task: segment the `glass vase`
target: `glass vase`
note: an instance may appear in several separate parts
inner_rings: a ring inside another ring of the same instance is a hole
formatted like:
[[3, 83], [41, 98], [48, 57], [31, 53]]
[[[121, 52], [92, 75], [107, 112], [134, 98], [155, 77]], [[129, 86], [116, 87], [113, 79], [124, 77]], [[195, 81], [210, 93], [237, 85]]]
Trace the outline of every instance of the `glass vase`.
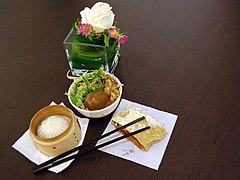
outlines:
[[80, 76], [87, 71], [90, 72], [103, 66], [105, 71], [110, 73], [114, 73], [118, 63], [120, 55], [120, 46], [115, 39], [110, 39], [108, 48], [105, 46], [104, 41], [104, 36], [102, 35], [97, 35], [91, 41], [87, 38], [85, 36], [79, 35], [76, 34], [77, 29], [73, 26], [72, 28], [65, 39], [63, 43], [67, 58], [71, 72], [73, 76]]

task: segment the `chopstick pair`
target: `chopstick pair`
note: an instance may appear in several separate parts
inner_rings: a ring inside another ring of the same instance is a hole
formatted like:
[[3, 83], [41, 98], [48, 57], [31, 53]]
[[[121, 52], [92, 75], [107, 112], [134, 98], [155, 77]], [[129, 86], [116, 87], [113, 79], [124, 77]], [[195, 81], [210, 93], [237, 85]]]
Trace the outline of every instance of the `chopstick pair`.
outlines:
[[[72, 149], [53, 158], [33, 168], [32, 171], [33, 173], [37, 173], [42, 171], [53, 167], [68, 161], [72, 159], [77, 158], [85, 154], [89, 153], [98, 149], [106, 146], [116, 142], [123, 139], [131, 136], [146, 130], [150, 128], [150, 126], [145, 127], [128, 134], [121, 136], [109, 141], [96, 146], [90, 149], [83, 151], [79, 151], [80, 150], [98, 141], [99, 140], [104, 138], [116, 132], [121, 130], [138, 122], [146, 118], [143, 116], [139, 118], [126, 124], [107, 133], [88, 142], [87, 143]], [[80, 152], [79, 153], [66, 157], [64, 157], [76, 151], [78, 151]]]

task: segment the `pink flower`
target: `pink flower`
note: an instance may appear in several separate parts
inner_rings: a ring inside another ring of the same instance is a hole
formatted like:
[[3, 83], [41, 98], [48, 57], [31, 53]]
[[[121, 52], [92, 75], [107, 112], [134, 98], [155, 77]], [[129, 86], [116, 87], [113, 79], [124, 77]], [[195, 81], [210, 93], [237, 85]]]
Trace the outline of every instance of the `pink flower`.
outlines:
[[92, 26], [89, 24], [82, 24], [80, 27], [80, 33], [81, 33], [86, 36], [90, 35], [90, 34], [92, 31]]
[[112, 28], [113, 29], [109, 29], [108, 31], [110, 38], [112, 38], [116, 39], [118, 36], [118, 31], [117, 30]]
[[118, 43], [121, 44], [127, 43], [125, 42], [128, 40], [128, 36], [127, 35], [123, 35], [118, 39]]

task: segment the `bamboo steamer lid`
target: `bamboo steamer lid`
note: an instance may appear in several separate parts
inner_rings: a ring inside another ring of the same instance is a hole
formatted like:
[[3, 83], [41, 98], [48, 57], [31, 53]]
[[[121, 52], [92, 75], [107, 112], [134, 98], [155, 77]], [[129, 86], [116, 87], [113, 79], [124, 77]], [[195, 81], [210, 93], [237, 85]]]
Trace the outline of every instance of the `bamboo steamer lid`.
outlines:
[[[53, 106], [48, 106], [43, 108], [36, 113], [31, 120], [29, 130], [30, 128], [30, 135], [32, 138], [35, 144], [40, 151], [45, 154], [52, 157], [57, 156], [77, 146], [79, 143], [81, 136], [81, 128], [74, 113], [68, 108], [60, 105], [51, 105]], [[66, 116], [70, 118], [70, 122], [68, 127], [64, 132], [57, 136], [52, 138], [46, 138], [48, 139], [38, 137], [37, 132], [37, 130], [42, 121], [46, 119], [48, 117], [53, 115], [61, 115]]]

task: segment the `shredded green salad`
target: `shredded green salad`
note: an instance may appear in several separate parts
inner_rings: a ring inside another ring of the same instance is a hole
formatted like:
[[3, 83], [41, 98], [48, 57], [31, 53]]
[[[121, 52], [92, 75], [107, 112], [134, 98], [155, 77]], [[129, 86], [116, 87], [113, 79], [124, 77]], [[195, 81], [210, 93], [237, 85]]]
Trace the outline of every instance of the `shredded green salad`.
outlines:
[[95, 70], [94, 69], [93, 73], [85, 73], [80, 77], [78, 78], [74, 78], [74, 83], [71, 89], [70, 90], [70, 94], [69, 94], [71, 102], [82, 109], [86, 109], [84, 102], [84, 99], [90, 92], [95, 91], [103, 91], [106, 86], [108, 86], [106, 80], [105, 82], [106, 76], [103, 70], [103, 67], [99, 68], [101, 69]]

